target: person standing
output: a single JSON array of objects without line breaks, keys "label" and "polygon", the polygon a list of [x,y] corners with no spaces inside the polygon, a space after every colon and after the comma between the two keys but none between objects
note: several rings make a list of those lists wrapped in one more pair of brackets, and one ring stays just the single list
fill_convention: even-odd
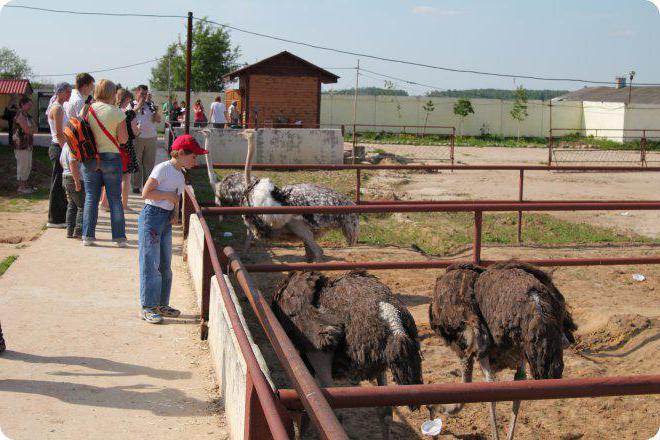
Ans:
[{"label": "person standing", "polygon": [[85,193],[79,169],[79,163],[71,153],[68,145],[65,144],[60,157],[60,162],[63,169],[63,184],[67,197],[68,203],[66,216],[67,230],[67,238],[82,238],[82,228],[84,208]]},{"label": "person standing", "polygon": [[204,108],[200,99],[198,99],[193,106],[194,118],[194,127],[203,127],[207,122],[207,118],[205,114]]},{"label": "person standing", "polygon": [[46,111],[49,126],[51,135],[51,144],[49,148],[49,156],[52,166],[51,183],[49,197],[49,207],[47,228],[66,228],[66,218],[67,204],[66,195],[62,183],[62,168],[59,160],[63,145],[67,142],[63,131],[67,120],[63,104],[69,100],[72,92],[72,88],[70,84],[64,82],[56,85],[54,92]]},{"label": "person standing", "polygon": [[15,118],[15,123],[16,129],[14,133],[14,138],[12,143],[17,164],[17,192],[20,194],[31,194],[34,190],[28,187],[28,181],[32,167],[33,141],[33,136],[36,130],[33,120],[29,112],[32,106],[32,102],[31,98],[27,96],[23,96],[19,101],[18,108],[18,112]]},{"label": "person standing", "polygon": [[19,107],[17,103],[17,99],[15,95],[13,95],[10,100],[6,108],[5,107],[4,117],[7,121],[8,125],[8,143],[11,147],[13,143],[13,137],[15,125],[15,119],[17,114],[19,110]]},{"label": "person standing", "polygon": [[64,104],[67,119],[78,116],[83,108],[86,100],[92,94],[94,87],[94,79],[89,73],[81,73],[75,76],[75,87],[72,91],[71,96],[68,102]]},{"label": "person standing", "polygon": [[128,195],[130,187],[130,181],[131,175],[139,172],[139,168],[134,146],[134,140],[139,134],[139,128],[136,121],[136,116],[135,112],[132,108],[133,95],[128,89],[118,89],[116,96],[116,105],[126,114],[126,124],[128,136],[128,141],[121,146],[125,151],[128,157],[128,161],[123,171],[122,184],[122,204],[125,212],[134,212],[128,205]]},{"label": "person standing", "polygon": [[184,192],[185,180],[181,169],[189,169],[195,166],[198,155],[208,154],[207,150],[202,149],[192,135],[183,135],[176,138],[172,145],[171,159],[155,166],[146,183],[142,193],[145,203],[138,220],[138,239],[139,257],[141,318],[150,323],[160,323],[163,317],[179,317],[180,311],[169,306],[172,278],[171,264],[172,250],[172,225],[178,224],[179,204],[179,196]]},{"label": "person standing", "polygon": [[237,101],[232,101],[231,105],[227,111],[230,121],[231,127],[234,128],[238,128],[239,124],[239,113],[237,107]]},{"label": "person standing", "polygon": [[209,118],[213,128],[224,128],[227,121],[226,110],[225,104],[221,100],[221,96],[216,96],[215,101],[212,103]]},{"label": "person standing", "polygon": [[136,118],[140,133],[135,142],[135,151],[140,171],[131,175],[131,185],[134,193],[139,194],[143,186],[154,167],[156,157],[157,135],[156,124],[161,122],[160,116],[157,112],[156,108],[151,101],[147,101],[148,89],[147,85],[140,85],[135,89],[136,103],[134,110],[136,114]]},{"label": "person standing", "polygon": [[112,240],[120,247],[126,247],[125,222],[121,198],[122,171],[123,167],[120,146],[128,141],[128,134],[125,122],[126,116],[115,104],[116,94],[116,85],[108,80],[102,79],[95,85],[94,94],[94,103],[90,106],[88,120],[97,145],[99,156],[99,162],[93,158],[86,161],[82,164],[82,171],[85,190],[85,197],[82,232],[83,246],[95,245],[95,232],[98,216],[98,207],[102,189],[104,185],[110,209]]}]

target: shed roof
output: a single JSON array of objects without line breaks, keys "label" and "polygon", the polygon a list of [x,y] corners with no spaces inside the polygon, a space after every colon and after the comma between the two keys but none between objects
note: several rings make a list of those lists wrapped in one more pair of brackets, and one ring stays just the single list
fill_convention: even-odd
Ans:
[{"label": "shed roof", "polygon": [[[613,87],[588,87],[572,92],[555,99],[557,100],[574,101],[614,102],[624,103],[628,102],[629,91],[629,87],[622,88],[618,89]],[[660,87],[655,86],[643,87],[634,87],[633,85],[631,95],[631,104],[660,104]]]},{"label": "shed roof", "polygon": [[28,79],[24,79],[17,80],[15,79],[0,79],[0,94],[32,94],[32,88]]},{"label": "shed roof", "polygon": [[265,74],[288,75],[296,76],[301,75],[308,75],[320,77],[322,83],[336,83],[339,77],[332,73],[305,60],[287,51],[283,51],[270,57],[266,58],[255,63],[236,70],[223,76],[224,81],[232,81],[238,77],[251,74]]}]

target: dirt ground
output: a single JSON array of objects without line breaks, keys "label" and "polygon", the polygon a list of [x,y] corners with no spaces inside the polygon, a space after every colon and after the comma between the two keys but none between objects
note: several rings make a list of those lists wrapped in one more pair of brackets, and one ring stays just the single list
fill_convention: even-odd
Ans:
[{"label": "dirt ground", "polygon": [[[566,298],[578,326],[579,343],[565,352],[564,377],[570,378],[660,373],[657,359],[660,352],[660,266],[586,267],[557,268],[554,272],[555,282]],[[653,436],[660,425],[660,398],[656,396],[623,397],[537,401],[523,402],[515,437],[521,439],[611,439],[647,439]],[[405,302],[414,316],[419,329],[422,346],[424,383],[460,382],[459,360],[428,327],[428,308],[435,279],[443,270],[372,271]],[[442,439],[487,439],[491,433],[486,403],[468,405],[455,417],[442,416],[444,424]],[[325,249],[329,259],[351,261],[426,260],[417,251],[395,248],[372,248],[360,246],[350,249]],[[374,409],[339,410],[348,433],[355,439],[380,439],[379,421]],[[574,248],[543,249],[520,247],[489,247],[484,249],[483,258],[556,258],[577,255]],[[413,413],[406,407],[395,408],[394,439],[422,438],[419,427],[429,417],[426,408]],[[657,247],[640,246],[635,248],[591,247],[578,252],[579,256],[613,256],[631,253],[641,256],[657,254]],[[271,248],[245,258],[246,261],[261,261],[266,258],[276,262],[302,261],[303,255],[299,249]],[[265,353],[278,386],[290,386],[274,355],[255,325],[252,329]],[[281,274],[260,274],[254,277],[265,295],[270,295]],[[498,423],[503,436],[508,423],[511,403],[500,403],[498,407]],[[642,273],[647,279],[642,282],[633,281],[632,274]],[[499,380],[512,380],[513,374],[500,373]],[[483,381],[480,372],[475,367],[475,381]],[[466,253],[451,257],[462,260],[470,258]],[[376,385],[362,382],[362,386]]]}]

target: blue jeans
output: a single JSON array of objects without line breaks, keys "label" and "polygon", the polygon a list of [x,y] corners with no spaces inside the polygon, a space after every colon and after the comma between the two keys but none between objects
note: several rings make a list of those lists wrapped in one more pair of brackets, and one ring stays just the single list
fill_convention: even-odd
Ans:
[{"label": "blue jeans", "polygon": [[158,207],[146,204],[140,214],[138,221],[138,236],[140,283],[140,300],[143,308],[150,308],[158,306],[168,306],[169,302],[172,282],[171,260],[172,256],[172,235],[171,216],[172,212]]},{"label": "blue jeans", "polygon": [[126,241],[124,214],[121,197],[122,169],[120,153],[100,153],[100,170],[96,170],[96,159],[85,161],[81,166],[85,190],[85,196],[82,233],[82,239],[94,239],[96,226],[98,218],[98,208],[102,187],[105,186],[110,209],[112,237],[114,241]]}]

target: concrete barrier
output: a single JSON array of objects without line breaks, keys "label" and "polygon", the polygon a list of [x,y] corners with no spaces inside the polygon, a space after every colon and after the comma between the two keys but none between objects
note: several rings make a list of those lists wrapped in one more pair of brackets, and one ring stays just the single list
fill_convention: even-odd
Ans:
[{"label": "concrete barrier", "polygon": [[[222,397],[226,419],[229,426],[231,439],[244,440],[247,375],[247,367],[243,357],[222,296],[217,278],[213,275],[210,285],[210,293],[208,331],[208,340],[212,362]],[[189,232],[186,245],[188,270],[191,276],[198,303],[201,309],[201,302],[203,273],[202,269],[204,242],[204,235],[198,216],[193,214],[189,218]],[[230,280],[227,276],[223,275],[223,279],[227,286],[232,300],[260,366],[273,389],[275,389],[268,367],[258,347],[254,342],[245,320],[240,304]]]},{"label": "concrete barrier", "polygon": [[[286,163],[309,164],[343,164],[343,138],[339,129],[283,129],[265,128],[257,130],[256,137],[257,146],[254,158],[254,163],[272,163],[279,164]],[[208,146],[213,162],[232,163],[244,163],[247,147],[247,142],[241,135],[241,130],[231,129],[209,129],[210,135]],[[205,137],[201,132],[202,128],[192,127],[191,133],[201,145],[205,145]],[[181,135],[184,131],[181,127],[173,129],[176,136]],[[202,157],[199,163],[203,165],[204,161]]]}]

